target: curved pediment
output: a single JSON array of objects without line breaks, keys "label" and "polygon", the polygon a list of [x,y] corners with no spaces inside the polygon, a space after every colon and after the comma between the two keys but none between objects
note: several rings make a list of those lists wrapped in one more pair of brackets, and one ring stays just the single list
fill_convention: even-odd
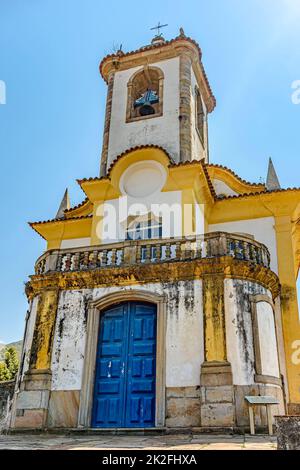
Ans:
[{"label": "curved pediment", "polygon": [[224,197],[245,194],[264,192],[266,188],[264,184],[256,183],[251,183],[241,178],[235,173],[230,169],[221,165],[211,164],[206,165],[208,172],[213,184],[217,197]]}]

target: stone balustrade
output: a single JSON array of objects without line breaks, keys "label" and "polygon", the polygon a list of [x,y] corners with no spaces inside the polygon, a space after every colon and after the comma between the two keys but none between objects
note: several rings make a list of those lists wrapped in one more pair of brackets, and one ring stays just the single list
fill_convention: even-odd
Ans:
[{"label": "stone balustrade", "polygon": [[200,236],[181,239],[164,239],[129,241],[89,247],[55,250],[48,251],[37,260],[34,272],[39,275],[49,272],[63,272],[80,271],[111,267],[136,265],[138,264],[172,262],[177,261],[229,256],[239,260],[246,261],[269,268],[270,262],[270,255],[266,246],[246,236],[242,236],[224,232],[214,232]]}]

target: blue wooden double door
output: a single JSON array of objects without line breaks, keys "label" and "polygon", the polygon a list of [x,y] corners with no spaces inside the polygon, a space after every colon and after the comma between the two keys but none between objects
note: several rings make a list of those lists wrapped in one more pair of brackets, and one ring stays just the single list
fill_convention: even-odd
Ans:
[{"label": "blue wooden double door", "polygon": [[92,427],[110,427],[155,427],[156,342],[156,306],[150,303],[132,302],[126,302],[111,307],[101,314],[96,366],[92,420]]}]

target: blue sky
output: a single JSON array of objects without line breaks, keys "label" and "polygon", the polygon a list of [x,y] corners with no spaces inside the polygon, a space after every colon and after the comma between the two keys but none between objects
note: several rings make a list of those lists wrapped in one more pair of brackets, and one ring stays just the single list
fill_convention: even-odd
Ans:
[{"label": "blue sky", "polygon": [[34,262],[44,248],[44,241],[27,226],[27,221],[45,220],[54,216],[65,188],[69,187],[72,203],[79,203],[83,197],[75,179],[98,175],[101,147],[106,88],[98,72],[98,65],[102,57],[113,50],[114,46],[122,43],[126,52],[151,42],[152,32],[148,30],[159,21],[170,24],[163,33],[168,40],[177,35],[180,26],[184,27],[186,34],[198,41],[202,49],[204,64],[218,104],[209,121],[211,161],[229,166],[244,178],[254,182],[265,177],[268,157],[272,155],[282,186],[300,186],[299,170],[300,142],[299,136],[300,106],[292,103],[292,82],[300,79],[300,0],[184,0],[153,0],[149,3],[133,0],[108,2],[92,0],[0,0],[0,79],[6,83],[6,105],[0,105],[0,138],[2,219],[1,226],[1,278],[2,294],[0,310],[0,341],[8,342],[22,338],[27,303],[24,291],[24,283],[33,271]]}]

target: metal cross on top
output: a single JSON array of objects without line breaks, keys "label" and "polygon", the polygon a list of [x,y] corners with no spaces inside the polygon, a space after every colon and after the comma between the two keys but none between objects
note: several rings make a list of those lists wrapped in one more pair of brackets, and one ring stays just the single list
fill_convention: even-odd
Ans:
[{"label": "metal cross on top", "polygon": [[160,29],[165,27],[169,25],[167,24],[161,25],[159,21],[158,24],[158,25],[152,28],[149,29],[152,30],[157,30],[157,36],[160,36],[161,35],[160,30]]}]

